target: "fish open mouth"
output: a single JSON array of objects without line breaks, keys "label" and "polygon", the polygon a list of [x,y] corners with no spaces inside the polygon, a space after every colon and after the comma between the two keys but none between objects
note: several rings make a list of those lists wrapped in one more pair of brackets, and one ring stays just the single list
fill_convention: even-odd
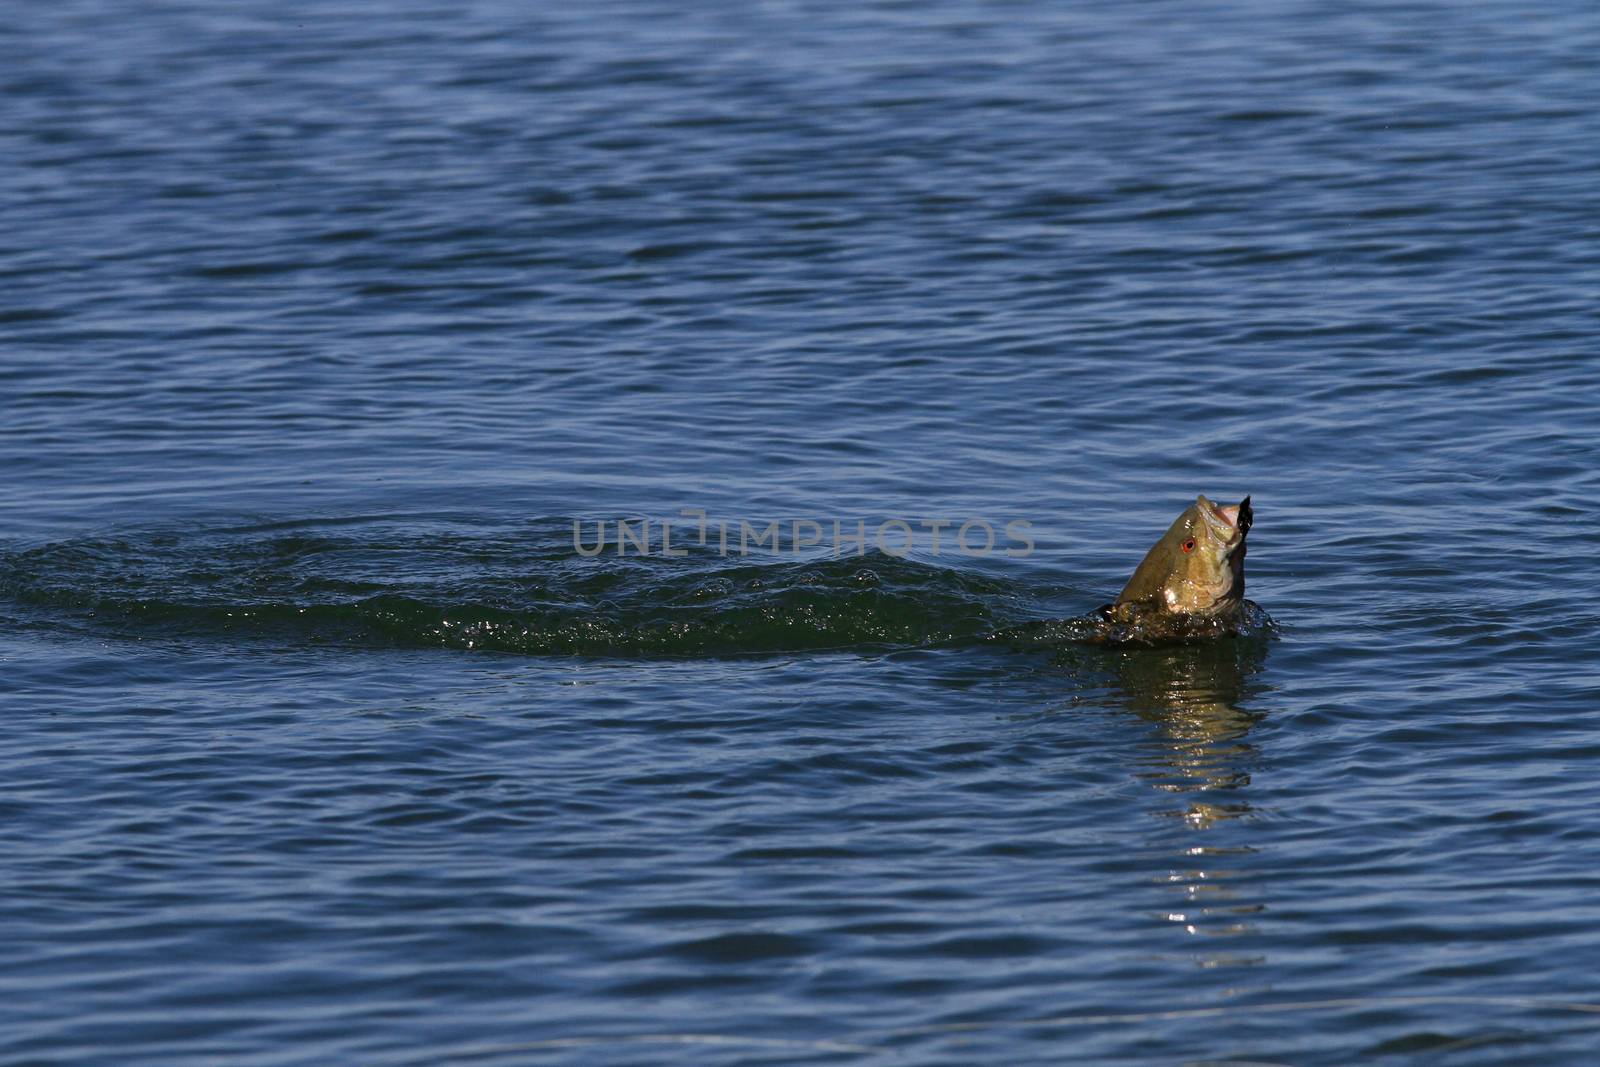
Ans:
[{"label": "fish open mouth", "polygon": [[1220,506],[1208,500],[1203,494],[1197,497],[1200,514],[1212,533],[1226,545],[1242,543],[1252,524],[1253,516],[1250,498],[1246,497],[1237,505]]}]

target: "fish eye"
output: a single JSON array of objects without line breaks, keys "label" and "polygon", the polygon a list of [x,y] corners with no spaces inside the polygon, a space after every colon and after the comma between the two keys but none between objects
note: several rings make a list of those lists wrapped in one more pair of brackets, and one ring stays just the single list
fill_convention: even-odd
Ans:
[{"label": "fish eye", "polygon": [[1192,552],[1195,547],[1196,543],[1195,539],[1191,537],[1182,541],[1181,548],[1185,554]]}]

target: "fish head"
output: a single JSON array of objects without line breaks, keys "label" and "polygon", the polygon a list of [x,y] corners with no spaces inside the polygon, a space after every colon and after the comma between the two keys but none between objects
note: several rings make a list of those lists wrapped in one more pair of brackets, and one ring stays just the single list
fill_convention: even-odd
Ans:
[{"label": "fish head", "polygon": [[1236,505],[1217,505],[1201,494],[1177,519],[1145,557],[1118,598],[1117,603],[1140,603],[1168,612],[1205,615],[1225,610],[1243,598],[1246,538],[1254,518],[1249,496]]}]

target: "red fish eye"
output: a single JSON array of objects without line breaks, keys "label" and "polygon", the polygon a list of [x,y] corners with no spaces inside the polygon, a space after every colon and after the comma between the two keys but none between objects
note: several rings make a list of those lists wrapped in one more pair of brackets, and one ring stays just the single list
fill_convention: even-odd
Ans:
[{"label": "red fish eye", "polygon": [[1195,539],[1191,538],[1182,541],[1181,548],[1185,554],[1192,552],[1195,547],[1196,543]]}]

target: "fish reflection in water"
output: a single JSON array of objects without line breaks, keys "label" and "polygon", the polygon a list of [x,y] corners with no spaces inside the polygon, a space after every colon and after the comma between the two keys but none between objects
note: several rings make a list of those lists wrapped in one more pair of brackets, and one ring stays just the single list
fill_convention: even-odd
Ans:
[{"label": "fish reflection in water", "polygon": [[[1155,735],[1135,764],[1135,775],[1182,803],[1177,807],[1160,811],[1193,831],[1213,831],[1232,821],[1243,827],[1253,810],[1245,794],[1259,752],[1247,735],[1263,715],[1246,707],[1251,690],[1259,688],[1268,642],[1264,639],[1226,640],[1156,649],[1128,649],[1117,652],[1111,688],[1115,699],[1154,727]],[[1239,873],[1226,866],[1255,851],[1231,831],[1224,841],[1208,843],[1187,837],[1178,866],[1160,877],[1181,893],[1181,904],[1168,909],[1163,917],[1191,934],[1234,935],[1252,932],[1250,917],[1264,910],[1264,904],[1240,894]],[[1207,966],[1260,961],[1247,957],[1205,957],[1198,961]]]},{"label": "fish reflection in water", "polygon": [[1149,649],[1128,649],[1117,651],[1111,689],[1117,701],[1156,727],[1159,740],[1151,745],[1151,755],[1139,776],[1163,791],[1190,796],[1184,819],[1199,826],[1247,813],[1250,807],[1242,800],[1224,800],[1203,795],[1242,789],[1250,783],[1249,767],[1257,750],[1246,740],[1250,729],[1263,715],[1243,707],[1248,681],[1264,667],[1264,641],[1227,641]]},{"label": "fish reflection in water", "polygon": [[[1177,802],[1155,810],[1165,825],[1185,828],[1174,855],[1172,834],[1159,830],[1150,843],[1165,869],[1151,877],[1172,891],[1158,915],[1194,935],[1235,935],[1253,932],[1250,917],[1265,910],[1265,904],[1244,894],[1245,871],[1237,869],[1255,854],[1246,829],[1254,810],[1245,794],[1260,753],[1248,735],[1265,714],[1248,707],[1265,689],[1263,673],[1270,638],[1263,636],[1157,647],[1132,647],[1091,653],[1082,648],[1058,650],[1054,661],[1094,688],[1099,697],[1138,716],[1152,728],[1151,739],[1137,747],[1132,764],[1134,776]],[[1186,953],[1184,957],[1206,967],[1261,962],[1261,957]]]}]

